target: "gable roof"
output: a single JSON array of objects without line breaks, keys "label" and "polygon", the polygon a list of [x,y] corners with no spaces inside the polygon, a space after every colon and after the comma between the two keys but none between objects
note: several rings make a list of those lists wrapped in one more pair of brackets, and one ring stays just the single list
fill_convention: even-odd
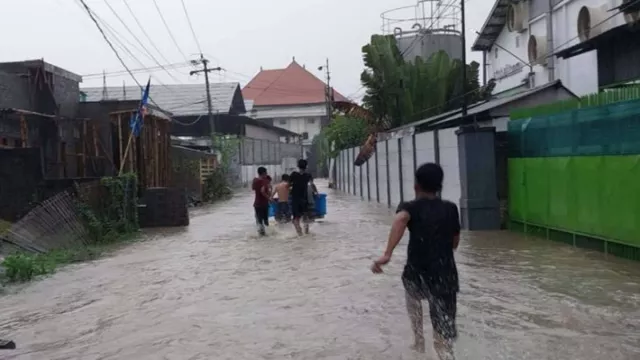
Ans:
[{"label": "gable roof", "polygon": [[[150,103],[172,113],[176,116],[202,115],[208,112],[207,107],[206,88],[204,84],[190,84],[156,85],[151,84],[149,93],[151,98]],[[242,114],[246,112],[241,90],[239,83],[210,83],[209,87],[211,95],[213,112],[221,114]],[[125,87],[107,87],[107,98],[103,99],[103,87],[81,88],[86,95],[86,102],[93,102],[107,100],[140,100],[142,96],[140,87],[134,86]]]},{"label": "gable roof", "polygon": [[[508,104],[551,89],[560,89],[567,92],[569,96],[577,98],[576,94],[562,84],[561,80],[555,80],[555,81],[544,84],[534,88],[506,96],[485,101],[475,103],[468,106],[467,118],[479,114],[489,111]],[[410,128],[420,128],[444,125],[454,120],[462,119],[461,109],[457,109],[422,120],[407,124],[401,126],[387,131],[387,133],[396,133],[402,130]]]},{"label": "gable roof", "polygon": [[[248,100],[253,100],[253,106],[318,104],[325,102],[325,91],[326,85],[324,82],[300,65],[294,60],[286,69],[261,70],[242,90],[244,98]],[[334,101],[349,101],[341,94],[334,90]]]},{"label": "gable roof", "polygon": [[496,0],[476,39],[471,47],[472,51],[485,51],[490,50],[506,23],[507,13],[508,8],[511,2],[510,0]]}]

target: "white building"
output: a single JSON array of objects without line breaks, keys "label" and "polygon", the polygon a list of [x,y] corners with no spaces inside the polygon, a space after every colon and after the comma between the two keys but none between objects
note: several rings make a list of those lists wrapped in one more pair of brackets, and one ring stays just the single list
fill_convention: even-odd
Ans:
[{"label": "white building", "polygon": [[598,56],[597,50],[584,52],[579,55],[566,58],[555,56],[558,52],[591,40],[601,34],[625,24],[625,16],[617,10],[625,0],[496,0],[494,5],[471,50],[483,52],[485,79],[495,78],[496,82],[495,94],[507,91],[517,91],[522,87],[535,87],[554,80],[561,80],[564,85],[576,94],[581,95],[597,92],[602,85],[599,81]]},{"label": "white building", "polygon": [[[294,59],[290,65],[284,69],[261,70],[242,90],[247,107],[247,114],[253,118],[263,121],[275,126],[300,134],[306,147],[310,146],[314,137],[320,133],[322,126],[328,124],[326,96],[326,84],[303,66],[299,65]],[[333,90],[334,101],[348,101],[345,97]]]}]

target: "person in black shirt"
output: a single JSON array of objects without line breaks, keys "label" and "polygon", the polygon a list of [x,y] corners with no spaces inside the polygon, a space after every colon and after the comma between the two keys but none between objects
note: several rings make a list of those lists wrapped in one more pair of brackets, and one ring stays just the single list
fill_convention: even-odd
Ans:
[{"label": "person in black shirt", "polygon": [[436,195],[442,189],[443,171],[439,165],[430,163],[419,166],[415,174],[415,188],[416,198],[412,201],[400,204],[389,234],[388,244],[384,255],[374,262],[371,269],[375,273],[382,273],[382,267],[390,261],[393,252],[408,227],[410,233],[407,262],[402,275],[402,279],[405,290],[407,308],[415,338],[414,349],[421,352],[425,350],[421,301],[427,299],[434,333],[434,346],[440,359],[453,359],[453,341],[457,338],[456,319],[457,293],[459,289],[458,275],[454,257],[454,250],[458,248],[460,228],[458,209],[455,204],[441,199]]},{"label": "person in black shirt", "polygon": [[310,207],[308,187],[310,182],[312,182],[312,176],[306,172],[307,166],[307,161],[301,158],[298,162],[299,171],[295,171],[291,173],[289,179],[291,186],[290,199],[291,197],[291,211],[293,218],[293,224],[299,236],[303,234],[300,223],[301,219],[304,221],[304,233],[309,234],[309,215]]}]

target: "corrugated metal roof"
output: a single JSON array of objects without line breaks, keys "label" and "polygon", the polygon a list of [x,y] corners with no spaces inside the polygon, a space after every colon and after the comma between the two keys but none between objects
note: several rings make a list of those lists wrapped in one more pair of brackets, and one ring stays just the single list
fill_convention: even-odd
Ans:
[{"label": "corrugated metal roof", "polygon": [[496,0],[490,12],[477,37],[472,46],[472,51],[485,51],[490,49],[505,25],[506,24],[507,12],[510,2],[510,0]]},{"label": "corrugated metal roof", "polygon": [[[550,88],[562,88],[577,98],[577,96],[564,86],[560,80],[556,80],[540,86],[508,96],[493,99],[469,105],[468,109],[467,116],[476,115],[527,97],[533,95]],[[412,123],[386,131],[392,135],[409,127],[417,127],[421,125],[434,126],[462,118],[461,111],[459,108],[436,116]]]},{"label": "corrugated metal roof", "polygon": [[[185,116],[207,114],[206,88],[204,84],[152,85],[150,89],[151,103],[176,116]],[[211,95],[213,113],[228,114],[235,105],[237,113],[245,113],[244,103],[240,89],[239,83],[211,83],[209,87]],[[103,87],[82,88],[81,90],[87,94],[86,101],[90,102],[106,100],[139,100],[141,96],[141,89],[135,85],[125,87],[107,87],[107,99],[103,99]],[[234,104],[234,99],[238,95],[241,99]]]}]

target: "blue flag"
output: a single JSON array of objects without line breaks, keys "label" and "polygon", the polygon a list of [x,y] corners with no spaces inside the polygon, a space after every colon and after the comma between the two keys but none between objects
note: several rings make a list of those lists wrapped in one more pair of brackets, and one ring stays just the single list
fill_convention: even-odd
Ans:
[{"label": "blue flag", "polygon": [[143,119],[146,112],[146,107],[148,102],[149,96],[150,82],[150,78],[147,84],[142,94],[142,95],[139,107],[136,113],[132,115],[130,122],[130,127],[134,136],[139,137],[143,123]]}]

